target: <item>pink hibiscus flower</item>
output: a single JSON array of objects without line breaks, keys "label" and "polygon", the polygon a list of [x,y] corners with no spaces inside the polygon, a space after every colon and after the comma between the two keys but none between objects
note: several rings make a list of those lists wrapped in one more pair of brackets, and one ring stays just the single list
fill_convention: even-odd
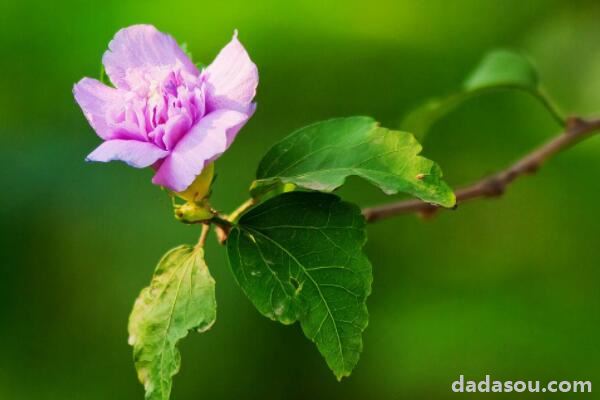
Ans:
[{"label": "pink hibiscus flower", "polygon": [[115,87],[109,87],[94,79],[84,78],[74,86],[74,96],[92,127],[103,141],[85,160],[101,162],[119,160],[137,168],[152,166],[156,172],[151,182],[178,192],[185,190],[202,171],[205,166],[219,157],[231,144],[241,128],[253,114],[256,105],[252,102],[258,83],[258,70],[237,38],[237,33],[206,69],[199,71],[173,38],[148,25],[135,25],[121,30],[115,35],[103,57],[104,68]]}]

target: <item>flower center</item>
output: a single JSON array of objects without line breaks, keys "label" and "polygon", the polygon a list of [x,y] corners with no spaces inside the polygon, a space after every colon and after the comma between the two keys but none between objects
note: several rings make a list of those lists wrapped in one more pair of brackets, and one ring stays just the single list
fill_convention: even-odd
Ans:
[{"label": "flower center", "polygon": [[201,77],[188,73],[179,64],[169,66],[155,66],[127,71],[127,78],[131,89],[126,93],[124,104],[110,116],[113,123],[123,136],[133,139],[152,142],[165,150],[171,150],[177,143],[205,113],[204,85]]}]

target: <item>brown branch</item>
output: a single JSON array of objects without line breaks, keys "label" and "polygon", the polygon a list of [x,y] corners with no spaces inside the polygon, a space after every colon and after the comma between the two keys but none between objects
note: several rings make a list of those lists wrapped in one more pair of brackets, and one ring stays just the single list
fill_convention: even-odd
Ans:
[{"label": "brown branch", "polygon": [[215,225],[215,230],[218,242],[222,245],[226,242],[228,236],[231,229],[233,225],[226,217],[216,214],[210,222]]},{"label": "brown branch", "polygon": [[[592,120],[586,120],[576,117],[568,119],[565,131],[531,152],[504,170],[483,179],[471,185],[456,190],[457,205],[475,199],[497,197],[501,196],[512,182],[521,176],[534,173],[549,159],[558,153],[593,135],[600,127],[600,119]],[[424,216],[429,216],[435,213],[440,207],[418,200],[408,200],[367,208],[362,211],[367,222],[372,223],[380,220],[398,215],[410,213],[419,213]]]},{"label": "brown branch", "polygon": [[196,247],[202,248],[205,246],[209,231],[211,226],[209,223],[203,222],[202,225],[201,233],[197,244]]}]

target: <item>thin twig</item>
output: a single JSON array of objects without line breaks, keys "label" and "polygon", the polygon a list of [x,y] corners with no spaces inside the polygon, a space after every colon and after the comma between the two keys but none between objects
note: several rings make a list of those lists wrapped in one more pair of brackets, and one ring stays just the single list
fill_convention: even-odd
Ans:
[{"label": "thin twig", "polygon": [[202,228],[200,236],[196,247],[198,247],[203,248],[205,245],[211,225],[208,223],[204,222],[203,224],[202,222]]},{"label": "thin twig", "polygon": [[[576,117],[572,117],[567,120],[565,131],[526,155],[504,170],[483,179],[471,185],[456,190],[457,205],[475,199],[497,197],[501,196],[512,182],[521,176],[534,173],[549,159],[558,153],[589,137],[593,136],[595,132],[600,129],[600,119],[592,120],[586,120]],[[425,216],[429,216],[436,212],[440,207],[418,200],[407,200],[363,209],[363,214],[367,222],[372,223],[382,219],[409,213],[419,213]]]}]

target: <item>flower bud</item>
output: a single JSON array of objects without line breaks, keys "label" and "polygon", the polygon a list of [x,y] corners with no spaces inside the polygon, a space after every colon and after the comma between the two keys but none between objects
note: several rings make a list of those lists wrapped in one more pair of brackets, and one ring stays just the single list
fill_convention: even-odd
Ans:
[{"label": "flower bud", "polygon": [[196,203],[198,202],[187,202],[181,205],[175,205],[174,210],[175,218],[181,222],[190,224],[197,223],[209,220],[213,218],[214,214],[211,209],[207,201]]}]

